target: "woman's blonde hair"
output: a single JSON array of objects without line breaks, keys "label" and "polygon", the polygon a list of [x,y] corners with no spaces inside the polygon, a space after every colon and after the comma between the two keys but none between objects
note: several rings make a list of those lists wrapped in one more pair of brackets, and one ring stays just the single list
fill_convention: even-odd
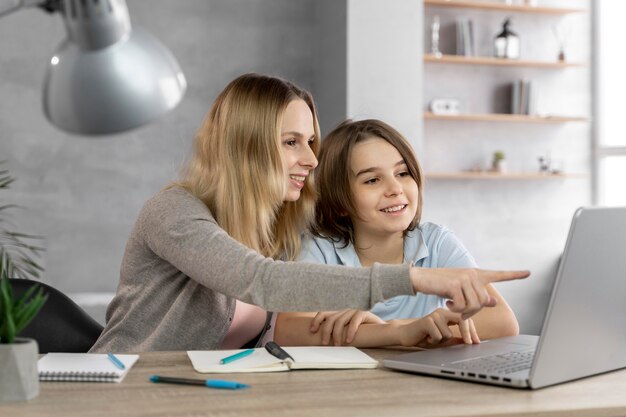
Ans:
[{"label": "woman's blonde hair", "polygon": [[320,141],[317,114],[313,99],[310,93],[283,79],[250,73],[236,78],[220,93],[207,115],[195,138],[194,153],[179,184],[205,203],[220,226],[233,238],[266,256],[294,260],[300,251],[300,234],[312,223],[314,215],[315,193],[313,173],[309,174],[298,200],[284,202],[287,184],[282,161],[281,130],[283,116],[286,108],[291,101],[301,99],[307,104],[313,115],[315,139],[311,146],[317,156]]}]

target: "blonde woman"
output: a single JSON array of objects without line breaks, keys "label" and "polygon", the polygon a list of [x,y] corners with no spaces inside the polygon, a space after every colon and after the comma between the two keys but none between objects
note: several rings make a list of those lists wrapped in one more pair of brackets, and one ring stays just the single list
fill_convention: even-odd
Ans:
[{"label": "blonde woman", "polygon": [[300,234],[312,220],[314,201],[313,172],[320,140],[316,108],[309,93],[285,80],[256,74],[246,74],[232,81],[216,99],[196,137],[193,155],[182,180],[155,194],[141,210],[126,247],[117,293],[107,311],[107,325],[93,348],[93,352],[208,349],[228,348],[255,345],[269,325],[267,311],[314,311],[347,308],[367,309],[378,301],[401,294],[436,293],[454,300],[453,309],[468,316],[493,303],[485,289],[489,282],[527,277],[528,271],[500,272],[472,269],[450,270],[430,270],[401,265],[376,265],[370,268],[351,268],[290,262],[300,250]]}]

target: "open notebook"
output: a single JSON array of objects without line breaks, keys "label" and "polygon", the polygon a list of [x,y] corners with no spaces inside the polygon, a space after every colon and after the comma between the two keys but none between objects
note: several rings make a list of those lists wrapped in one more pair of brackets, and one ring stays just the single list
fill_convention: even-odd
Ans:
[{"label": "open notebook", "polygon": [[195,370],[201,373],[248,373],[288,371],[292,369],[342,369],[375,368],[379,365],[377,361],[354,347],[282,347],[295,361],[281,360],[267,352],[264,348],[254,349],[254,353],[246,357],[227,364],[220,364],[220,359],[242,351],[243,350],[199,351],[188,351],[187,353]]},{"label": "open notebook", "polygon": [[126,366],[123,370],[116,367],[109,359],[106,354],[72,353],[49,353],[38,360],[38,369],[40,381],[74,381],[97,382],[121,382],[131,368],[138,359],[139,355],[120,354],[115,356]]}]

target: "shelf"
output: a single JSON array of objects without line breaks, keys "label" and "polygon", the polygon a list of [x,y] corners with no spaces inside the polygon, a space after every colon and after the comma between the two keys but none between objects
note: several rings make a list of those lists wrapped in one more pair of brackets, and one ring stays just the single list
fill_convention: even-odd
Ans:
[{"label": "shelf", "polygon": [[535,172],[523,173],[525,172],[511,173],[481,172],[468,172],[452,172],[426,173],[426,178],[434,180],[552,180],[559,179],[584,178],[588,176],[584,174],[547,174]]},{"label": "shelf", "polygon": [[424,6],[445,7],[450,7],[485,10],[511,12],[516,12],[542,14],[560,15],[564,15],[572,13],[586,12],[584,9],[570,8],[562,8],[546,7],[523,5],[509,5],[502,3],[491,3],[480,1],[446,0],[424,0]]},{"label": "shelf", "polygon": [[440,115],[429,112],[424,112],[424,120],[466,121],[491,122],[503,122],[526,123],[542,123],[547,124],[573,122],[586,122],[590,119],[583,117],[545,116],[510,114],[469,114],[447,115]]},{"label": "shelf", "polygon": [[520,60],[507,59],[491,57],[483,57],[452,55],[446,55],[436,56],[432,54],[424,54],[424,62],[429,63],[455,64],[466,65],[481,65],[494,66],[517,67],[529,67],[555,69],[577,67],[582,67],[586,65],[581,63],[559,62]]}]

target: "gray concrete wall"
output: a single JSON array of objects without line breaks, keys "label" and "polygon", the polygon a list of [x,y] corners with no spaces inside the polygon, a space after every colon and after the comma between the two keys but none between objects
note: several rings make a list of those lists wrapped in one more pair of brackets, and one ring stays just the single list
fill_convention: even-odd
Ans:
[{"label": "gray concrete wall", "polygon": [[[161,120],[131,132],[97,140],[67,134],[58,130],[46,121],[42,111],[41,92],[45,66],[65,34],[62,18],[34,9],[20,11],[0,19],[0,160],[6,159],[8,168],[18,180],[6,198],[29,208],[15,216],[15,223],[21,230],[45,236],[46,251],[43,260],[46,270],[42,279],[67,293],[114,292],[119,278],[119,268],[127,237],[138,212],[145,200],[175,177],[190,149],[194,134],[213,100],[222,88],[237,75],[251,71],[279,75],[291,79],[308,88],[313,88],[315,50],[310,47],[316,23],[313,0],[270,0],[129,0],[132,24],[144,27],[171,49],[185,72],[189,86],[187,94],[180,106]],[[81,297],[81,302],[99,304],[103,298]],[[103,311],[101,307],[92,311],[101,320]]]},{"label": "gray concrete wall", "polygon": [[[189,90],[182,104],[160,121],[128,133],[97,140],[66,134],[49,125],[41,110],[41,89],[45,65],[65,33],[60,18],[35,10],[21,11],[0,19],[0,160],[5,158],[12,173],[18,178],[7,198],[29,208],[14,218],[22,230],[46,236],[45,280],[68,293],[112,293],[115,289],[125,242],[142,202],[176,176],[189,151],[194,133],[212,101],[229,80],[244,72],[253,71],[283,75],[312,90],[318,99],[324,132],[344,117],[380,117],[398,127],[413,143],[424,166],[430,170],[455,170],[486,162],[495,148],[506,151],[511,169],[533,169],[538,155],[550,151],[553,157],[562,159],[568,171],[589,172],[589,124],[527,125],[428,122],[422,126],[421,114],[427,101],[435,95],[457,95],[476,111],[491,111],[503,104],[493,95],[501,84],[518,77],[533,77],[540,88],[539,111],[588,116],[591,99],[588,68],[562,70],[500,69],[489,67],[421,66],[421,50],[429,48],[426,32],[433,10],[426,8],[424,23],[420,1],[348,0],[129,0],[132,22],[149,30],[174,52],[187,76]],[[573,180],[492,182],[468,181],[429,181],[426,191],[424,219],[444,224],[454,229],[483,267],[498,268],[524,267],[534,271],[530,281],[498,285],[519,316],[523,331],[538,332],[555,270],[574,208],[590,202],[589,179]],[[515,28],[523,37],[523,54],[539,59],[551,57],[554,53],[549,24],[572,21],[568,53],[572,60],[589,61],[590,25],[589,13],[564,18],[515,14]],[[504,15],[496,13],[474,11],[472,17],[490,29],[478,34],[480,48],[487,48]],[[85,305],[102,303],[102,298],[81,297]],[[575,0],[567,5],[589,7],[589,0]],[[102,307],[92,310],[102,320]]]}]

